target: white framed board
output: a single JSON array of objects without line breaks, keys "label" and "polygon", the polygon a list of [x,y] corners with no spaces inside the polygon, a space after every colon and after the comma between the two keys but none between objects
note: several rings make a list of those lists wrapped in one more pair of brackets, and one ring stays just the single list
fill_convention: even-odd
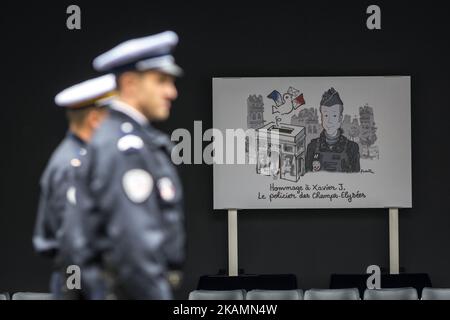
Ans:
[{"label": "white framed board", "polygon": [[[407,208],[412,206],[411,145],[411,113],[410,76],[377,76],[373,77],[308,77],[254,78],[213,78],[213,127],[222,132],[224,141],[217,146],[223,147],[223,159],[214,162],[214,209],[230,209],[325,208]],[[245,163],[226,160],[227,130],[245,130]],[[235,150],[236,158],[242,145],[236,144]]]}]

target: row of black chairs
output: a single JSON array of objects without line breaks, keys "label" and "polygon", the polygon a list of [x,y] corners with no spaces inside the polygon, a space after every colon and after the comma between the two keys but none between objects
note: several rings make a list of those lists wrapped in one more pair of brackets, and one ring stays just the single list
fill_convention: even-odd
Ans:
[{"label": "row of black chairs", "polygon": [[[248,291],[243,289],[233,290],[195,290],[189,293],[189,300],[360,300],[419,300],[418,291],[412,287],[404,288],[367,289],[363,293],[362,299],[361,298],[358,288],[336,289],[311,289],[304,291],[300,289],[286,290],[266,290],[256,289]],[[421,300],[450,300],[450,288],[427,288],[422,289]]]},{"label": "row of black chairs", "polygon": [[[238,290],[195,290],[189,293],[189,300],[361,300],[358,288],[349,288],[347,289],[311,289],[304,291],[302,289],[284,290],[266,290],[256,289],[248,291],[242,289]],[[409,287],[407,288],[365,289],[363,296],[363,300],[419,300],[419,295],[415,288]],[[17,292],[10,296],[9,293],[0,293],[0,300],[53,300],[52,295],[48,293],[22,292]],[[450,288],[423,288],[420,300],[450,300]]]}]

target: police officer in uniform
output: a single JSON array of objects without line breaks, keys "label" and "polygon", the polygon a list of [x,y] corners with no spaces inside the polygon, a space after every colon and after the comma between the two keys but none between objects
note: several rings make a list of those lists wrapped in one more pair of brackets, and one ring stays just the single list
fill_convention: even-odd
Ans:
[{"label": "police officer in uniform", "polygon": [[321,171],[338,172],[360,172],[360,162],[359,147],[357,143],[349,140],[344,136],[341,126],[343,118],[343,103],[337,91],[333,87],[323,94],[320,104],[320,108],[322,125],[324,129],[321,133],[319,138],[314,139],[307,145],[306,164],[306,171],[313,172]]},{"label": "police officer in uniform", "polygon": [[94,59],[94,68],[101,72],[115,72],[119,97],[110,104],[109,115],[96,132],[89,146],[86,164],[76,177],[77,186],[82,194],[79,209],[83,217],[84,228],[88,235],[86,241],[81,241],[78,250],[82,269],[90,265],[100,265],[114,297],[118,299],[172,299],[172,292],[168,278],[172,270],[179,270],[184,259],[184,234],[181,185],[176,169],[171,161],[172,144],[169,137],[154,128],[150,122],[166,120],[169,116],[172,101],[178,96],[174,82],[176,77],[181,75],[182,71],[175,63],[171,53],[179,39],[174,32],[168,31],[162,33],[125,42]]},{"label": "police officer in uniform", "polygon": [[40,254],[53,259],[55,270],[52,275],[50,286],[55,299],[62,299],[65,279],[60,262],[61,251],[60,241],[65,211],[67,204],[76,202],[76,192],[71,183],[71,171],[80,166],[86,153],[86,144],[90,139],[94,131],[98,127],[106,112],[103,103],[108,97],[112,95],[115,88],[115,80],[113,75],[107,75],[84,82],[64,90],[55,97],[55,103],[59,106],[65,108],[69,125],[69,129],[65,137],[53,153],[40,180],[41,193],[33,238],[33,244],[36,251]]}]

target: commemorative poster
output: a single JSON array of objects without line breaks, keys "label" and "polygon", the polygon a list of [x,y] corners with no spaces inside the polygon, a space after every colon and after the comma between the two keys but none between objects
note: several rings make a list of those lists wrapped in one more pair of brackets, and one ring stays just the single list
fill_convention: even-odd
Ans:
[{"label": "commemorative poster", "polygon": [[[387,207],[406,208],[412,206],[411,185],[411,121],[410,76],[379,76],[371,77],[213,78],[213,128],[222,134],[214,136],[216,157],[214,163],[214,209],[295,208],[380,208]],[[242,142],[242,131],[246,136]]]}]

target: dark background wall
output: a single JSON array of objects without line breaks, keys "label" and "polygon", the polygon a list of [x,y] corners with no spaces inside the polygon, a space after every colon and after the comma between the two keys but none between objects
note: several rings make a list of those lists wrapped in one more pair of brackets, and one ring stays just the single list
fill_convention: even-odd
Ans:
[{"label": "dark background wall", "polygon": [[[96,75],[91,66],[92,58],[124,40],[171,29],[178,33],[181,40],[176,53],[177,62],[186,70],[186,76],[178,81],[180,95],[174,106],[171,120],[159,126],[169,133],[176,128],[193,129],[193,120],[202,120],[204,130],[212,126],[211,78],[221,76],[309,76],[412,75],[412,128],[413,208],[400,210],[400,263],[406,272],[428,272],[435,286],[450,286],[450,217],[448,197],[449,166],[448,139],[449,118],[449,46],[447,10],[441,5],[430,1],[415,5],[405,1],[376,2],[356,1],[308,1],[260,3],[234,2],[213,3],[206,5],[185,1],[181,4],[155,1],[89,2],[73,1],[82,9],[82,31],[66,30],[66,9],[72,2],[39,1],[34,3],[2,2],[0,17],[2,69],[1,130],[2,150],[0,232],[0,291],[45,291],[51,264],[33,254],[31,238],[38,198],[38,179],[51,152],[63,136],[66,128],[63,112],[53,104],[53,96],[65,87]],[[362,273],[370,263],[388,268],[388,209],[355,209],[351,210],[264,210],[243,211],[239,218],[239,263],[246,273],[296,273],[301,287],[327,287],[330,273]],[[212,211],[212,167],[205,165],[186,165],[180,167],[186,194],[188,249],[184,284],[176,296],[183,299],[195,287],[200,275],[217,273],[218,269],[227,267],[227,226],[226,211]],[[366,28],[366,7],[374,3],[380,5],[382,12],[382,30],[370,31]]]}]

